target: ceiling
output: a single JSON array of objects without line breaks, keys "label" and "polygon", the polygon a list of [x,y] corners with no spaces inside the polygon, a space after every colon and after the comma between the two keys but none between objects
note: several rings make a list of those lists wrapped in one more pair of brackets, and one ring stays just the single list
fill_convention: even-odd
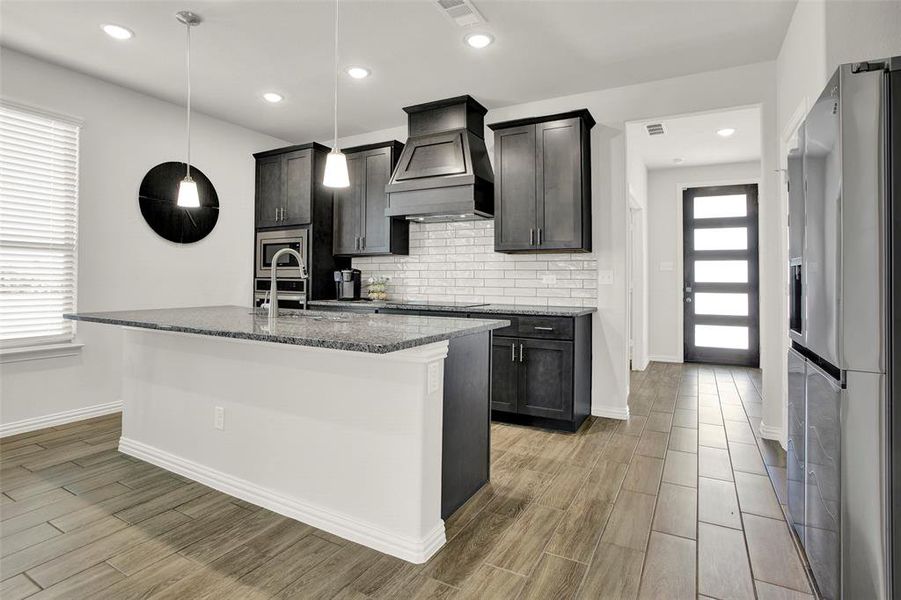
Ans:
[{"label": "ceiling", "polygon": [[[730,163],[761,160],[761,132],[760,109],[756,107],[744,108],[669,118],[663,118],[627,124],[627,135],[630,152],[638,152],[648,169],[653,169]],[[651,123],[661,123],[665,131],[664,135],[648,136],[645,125]],[[736,130],[734,134],[726,139],[715,132],[725,128],[732,128]],[[682,159],[678,164],[675,159]]]},{"label": "ceiling", "polygon": [[[370,78],[356,81],[341,72],[340,136],[352,135],[404,124],[403,106],[468,93],[492,108],[592,90],[603,89],[775,59],[791,16],[795,0],[617,1],[516,1],[474,0],[496,42],[482,51],[463,44],[464,30],[442,13],[434,0],[340,0],[340,66],[362,65],[372,70]],[[169,101],[184,103],[184,28],[173,18],[176,11],[189,9],[201,15],[205,22],[193,32],[193,104],[199,111],[294,142],[331,138],[334,2],[314,1],[60,1],[4,0],[0,5],[0,37],[3,45]],[[101,22],[126,26],[136,33],[132,40],[118,43],[99,29]],[[271,106],[259,97],[269,89],[285,95],[285,102]]]}]

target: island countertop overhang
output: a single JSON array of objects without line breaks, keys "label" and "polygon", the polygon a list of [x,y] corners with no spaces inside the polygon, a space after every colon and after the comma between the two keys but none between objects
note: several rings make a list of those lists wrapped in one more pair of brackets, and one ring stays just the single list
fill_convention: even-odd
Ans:
[{"label": "island countertop overhang", "polygon": [[101,312],[87,312],[63,315],[72,320],[162,331],[238,339],[377,354],[385,354],[509,326],[509,321],[465,318],[323,312],[313,310],[303,311],[285,311],[277,318],[270,321],[265,313],[248,307],[234,306],[206,306],[200,307]]}]

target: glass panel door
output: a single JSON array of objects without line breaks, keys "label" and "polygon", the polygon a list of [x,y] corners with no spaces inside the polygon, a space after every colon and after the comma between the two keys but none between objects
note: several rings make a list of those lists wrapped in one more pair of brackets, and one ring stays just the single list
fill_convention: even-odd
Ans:
[{"label": "glass panel door", "polygon": [[704,362],[758,366],[759,360],[758,241],[757,185],[737,185],[687,189],[683,191],[684,289],[684,361],[689,362]]}]

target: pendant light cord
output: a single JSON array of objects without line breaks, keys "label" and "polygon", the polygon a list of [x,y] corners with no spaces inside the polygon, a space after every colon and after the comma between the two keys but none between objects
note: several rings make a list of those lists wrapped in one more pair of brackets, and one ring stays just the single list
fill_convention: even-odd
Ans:
[{"label": "pendant light cord", "polygon": [[335,0],[335,9],[334,64],[334,134],[333,151],[338,151],[338,70],[339,66],[338,45],[338,30],[339,0]]},{"label": "pendant light cord", "polygon": [[187,112],[186,119],[187,141],[187,152],[186,177],[190,180],[191,144],[191,36],[190,32],[192,27],[190,23],[186,23],[186,60],[187,82],[186,88],[187,90]]}]

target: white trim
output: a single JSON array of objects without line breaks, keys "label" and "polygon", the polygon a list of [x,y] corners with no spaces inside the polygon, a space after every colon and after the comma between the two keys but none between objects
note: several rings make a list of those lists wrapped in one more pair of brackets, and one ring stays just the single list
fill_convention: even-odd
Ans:
[{"label": "white trim", "polygon": [[630,412],[628,406],[622,407],[610,407],[600,406],[598,407],[592,407],[591,412],[593,416],[613,419],[622,420],[629,420]]},{"label": "white trim", "polygon": [[66,343],[4,348],[0,349],[0,364],[1,364],[51,358],[56,358],[80,354],[84,344],[72,342]]},{"label": "white trim", "polygon": [[413,539],[399,536],[372,525],[329,510],[290,498],[268,489],[134,440],[122,437],[119,442],[119,451],[204,484],[214,489],[339,536],[416,564],[423,564],[446,543],[444,521],[421,539]]},{"label": "white trim", "polygon": [[758,428],[758,432],[762,438],[770,440],[778,441],[783,448],[786,449],[786,447],[783,428],[779,427],[771,427],[766,425],[762,420]]},{"label": "white trim", "polygon": [[649,355],[648,358],[649,362],[675,363],[684,363],[682,356],[658,355]]},{"label": "white trim", "polygon": [[29,112],[47,119],[70,124],[79,127],[83,127],[84,123],[84,119],[74,116],[52,111],[42,107],[38,107],[31,104],[19,102],[11,99],[5,96],[0,96],[0,104],[16,110]]},{"label": "white trim", "polygon": [[0,425],[0,438],[8,436],[37,430],[110,414],[122,412],[122,401],[117,401],[109,403],[91,406],[13,422]]}]

